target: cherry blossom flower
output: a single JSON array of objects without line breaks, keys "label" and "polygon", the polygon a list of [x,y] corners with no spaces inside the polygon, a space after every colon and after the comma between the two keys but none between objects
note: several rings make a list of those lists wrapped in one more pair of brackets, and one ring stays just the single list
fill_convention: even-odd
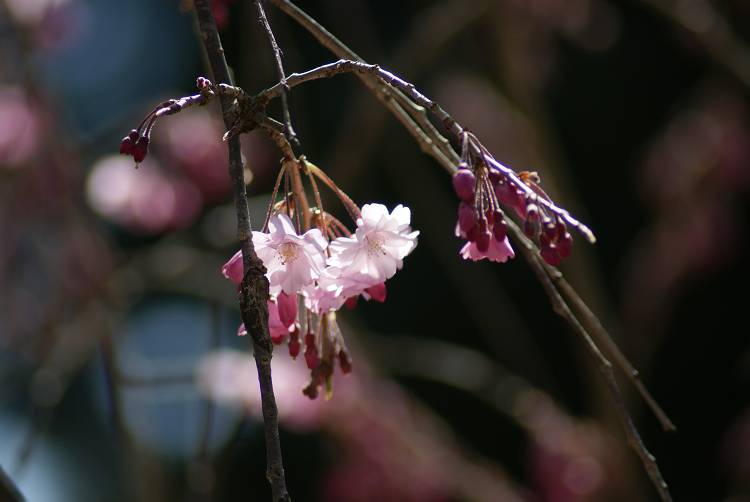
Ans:
[{"label": "cherry blossom flower", "polygon": [[263,262],[267,270],[267,274],[270,284],[270,294],[275,297],[281,291],[291,295],[296,293],[319,277],[325,266],[325,256],[324,252],[328,244],[319,229],[310,229],[301,236],[297,234],[291,221],[286,214],[278,214],[271,217],[268,227],[270,233],[253,232],[253,241],[257,255]]},{"label": "cherry blossom flower", "polygon": [[328,266],[315,283],[303,289],[302,293],[305,299],[305,305],[308,309],[317,314],[322,314],[333,310],[337,310],[343,305],[347,298],[358,295],[359,291],[354,291],[348,288],[341,275],[341,270],[337,268]]},{"label": "cherry blossom flower", "polygon": [[461,256],[465,259],[469,259],[477,261],[485,258],[497,262],[506,262],[508,258],[513,258],[515,254],[506,236],[501,242],[494,238],[489,240],[489,246],[487,250],[483,252],[478,249],[476,242],[467,242],[460,251]]},{"label": "cherry blossom flower", "polygon": [[418,231],[411,232],[410,224],[411,214],[409,208],[399,205],[389,214],[386,206],[379,204],[367,204],[362,207],[361,216],[357,221],[357,229],[354,237],[340,237],[331,242],[330,247],[331,255],[328,264],[341,270],[342,277],[355,278],[368,287],[381,283],[395,274],[402,267],[403,259],[416,247]]}]

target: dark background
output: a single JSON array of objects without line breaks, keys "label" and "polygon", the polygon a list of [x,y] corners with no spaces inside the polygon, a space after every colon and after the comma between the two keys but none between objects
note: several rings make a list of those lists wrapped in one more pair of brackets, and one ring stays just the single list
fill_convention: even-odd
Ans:
[{"label": "dark background", "polygon": [[[0,464],[29,500],[268,500],[265,460],[248,340],[234,336],[239,317],[232,286],[218,272],[236,248],[221,128],[213,105],[159,121],[149,159],[137,170],[116,152],[120,140],[158,101],[193,93],[195,77],[205,73],[187,1],[0,0]],[[561,268],[617,340],[679,430],[666,434],[623,377],[629,407],[676,500],[750,500],[750,355],[747,322],[747,230],[750,177],[750,11],[745,1],[585,0],[302,1],[300,5],[364,58],[409,79],[479,137],[500,161],[519,170],[536,170],[552,197],[593,229],[599,240],[593,247],[576,237],[572,256]],[[656,500],[656,495],[619,427],[609,397],[575,334],[551,310],[548,298],[521,256],[505,264],[463,262],[453,232],[457,203],[447,176],[353,76],[342,76],[297,87],[290,94],[291,113],[305,155],[331,175],[355,201],[409,205],[421,242],[390,282],[385,304],[365,303],[338,316],[356,368],[351,376],[336,379],[333,400],[311,402],[299,392],[305,382],[303,361],[291,362],[279,346],[275,369],[288,483],[294,500]],[[251,2],[227,0],[215,6],[229,62],[241,87],[256,92],[276,81],[271,53]],[[261,223],[280,155],[261,132],[243,137],[255,227]],[[270,4],[267,9],[290,73],[337,59]],[[220,375],[210,370],[212,360],[225,362]],[[344,212],[327,196],[332,212]]]}]

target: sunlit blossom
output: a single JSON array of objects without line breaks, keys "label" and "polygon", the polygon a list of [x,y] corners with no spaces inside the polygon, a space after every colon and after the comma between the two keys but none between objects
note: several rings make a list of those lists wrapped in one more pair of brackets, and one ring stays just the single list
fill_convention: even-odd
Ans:
[{"label": "sunlit blossom", "polygon": [[278,214],[271,217],[268,227],[269,233],[253,232],[253,242],[257,255],[263,262],[267,270],[266,274],[270,283],[270,293],[274,296],[283,291],[288,294],[296,293],[319,277],[325,266],[325,256],[324,252],[328,244],[319,229],[310,229],[301,236],[296,233],[293,223],[286,214]]},{"label": "sunlit blossom", "polygon": [[329,265],[341,269],[341,275],[350,278],[358,277],[369,287],[383,282],[394,275],[402,266],[403,260],[417,245],[418,231],[412,231],[410,225],[411,214],[409,208],[398,204],[390,214],[383,204],[367,204],[362,207],[361,216],[357,221],[357,229],[354,236],[336,238],[330,245],[331,256],[329,260]]}]

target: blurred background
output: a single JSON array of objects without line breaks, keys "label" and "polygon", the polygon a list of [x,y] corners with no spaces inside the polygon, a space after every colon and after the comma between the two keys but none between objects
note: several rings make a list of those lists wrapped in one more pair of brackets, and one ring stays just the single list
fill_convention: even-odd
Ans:
[{"label": "blurred background", "polygon": [[[161,100],[193,93],[196,76],[206,75],[188,0],[0,0],[0,465],[29,501],[210,501],[269,500],[257,388],[248,339],[235,336],[239,317],[233,285],[221,277],[220,266],[236,251],[235,224],[217,109],[211,105],[159,121],[148,158],[139,169],[117,152],[120,140]],[[748,192],[750,185],[750,5],[744,0],[346,0],[309,0],[300,5],[368,61],[380,64],[418,85],[478,136],[500,161],[519,170],[538,170],[545,190],[594,229],[600,241],[593,247],[578,239],[562,270],[610,330],[679,429],[666,434],[623,379],[630,410],[677,500],[750,501],[750,342],[747,324]],[[295,88],[290,95],[292,118],[306,156],[327,171],[356,201],[409,205],[421,243],[389,285],[387,303],[363,303],[338,317],[353,358],[354,373],[336,377],[333,399],[311,401],[300,393],[308,378],[302,360],[292,361],[280,345],[273,361],[288,485],[296,501],[656,501],[655,492],[626,442],[601,381],[575,336],[551,310],[547,298],[523,258],[501,264],[462,262],[453,230],[458,202],[447,177],[354,77],[344,76]],[[251,92],[276,81],[271,53],[251,1],[214,1],[227,55],[238,83]],[[262,134],[242,137],[255,227],[261,223],[281,155]],[[289,72],[302,71],[336,59],[270,5],[267,9]]]}]

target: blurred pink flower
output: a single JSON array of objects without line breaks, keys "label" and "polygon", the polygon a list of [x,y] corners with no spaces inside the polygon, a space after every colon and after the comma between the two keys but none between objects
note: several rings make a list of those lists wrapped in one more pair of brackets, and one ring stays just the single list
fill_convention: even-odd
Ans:
[{"label": "blurred pink flower", "polygon": [[229,193],[230,183],[226,168],[227,164],[227,148],[219,139],[223,132],[223,128],[218,121],[210,116],[208,110],[198,109],[172,116],[169,127],[156,129],[155,141],[165,143],[165,159],[183,171],[196,185],[207,202],[221,201]]},{"label": "blurred pink flower", "polygon": [[[261,402],[257,379],[257,369],[248,353],[232,350],[221,350],[209,354],[202,359],[197,369],[196,378],[199,390],[204,394],[217,401],[229,405],[242,407],[259,420],[262,420]],[[280,352],[274,354],[272,361],[272,369],[274,376],[274,391],[278,407],[280,420],[284,426],[300,430],[309,430],[319,427],[326,411],[326,402],[310,400],[301,395],[301,390],[307,382],[309,375],[304,366],[295,363],[287,356]]]},{"label": "blurred pink flower", "polygon": [[17,168],[29,161],[40,141],[42,127],[40,118],[31,105],[27,96],[19,88],[9,87],[0,89],[0,167]]},{"label": "blurred pink flower", "polygon": [[135,170],[130,159],[118,156],[106,156],[97,161],[91,169],[86,186],[88,203],[94,211],[104,218],[137,233],[154,235],[190,225],[198,215],[202,207],[202,199],[200,194],[192,183],[176,176],[163,174],[157,161],[148,158],[142,165],[142,169]]}]

